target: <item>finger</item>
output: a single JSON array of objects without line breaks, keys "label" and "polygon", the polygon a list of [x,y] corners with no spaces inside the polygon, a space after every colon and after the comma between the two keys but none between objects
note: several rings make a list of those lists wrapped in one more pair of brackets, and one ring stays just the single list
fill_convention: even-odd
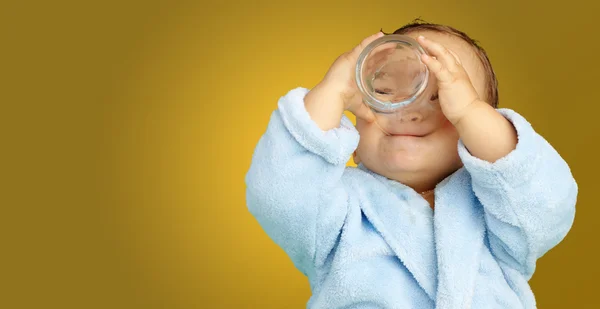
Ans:
[{"label": "finger", "polygon": [[370,75],[382,69],[383,69],[384,64],[389,60],[389,55],[377,55],[377,57],[368,60],[367,64],[364,67],[365,73]]},{"label": "finger", "polygon": [[371,54],[377,54],[382,52],[384,53],[388,53],[395,50],[397,47],[397,43],[393,43],[389,42],[388,43],[384,43],[377,46],[371,51]]},{"label": "finger", "polygon": [[365,47],[377,39],[385,35],[381,32],[377,32],[377,33],[370,36],[362,40],[360,44],[353,48],[351,52],[350,53],[351,56],[356,59]]},{"label": "finger", "polygon": [[396,44],[382,44],[371,51],[368,57],[365,68],[372,68],[378,65],[386,60],[395,52],[396,48]]},{"label": "finger", "polygon": [[462,66],[462,63],[459,57],[456,53],[449,49],[448,50],[453,56],[455,60],[457,65],[460,66]]},{"label": "finger", "polygon": [[418,36],[418,40],[421,45],[445,67],[450,71],[453,72],[457,71],[461,65],[455,53],[450,50],[444,46],[438,43],[426,38],[422,36]]},{"label": "finger", "polygon": [[357,102],[357,104],[353,104],[348,110],[354,114],[357,118],[367,121],[369,123],[371,123],[375,121],[375,117],[374,113],[371,108],[368,107],[365,103],[361,102]]},{"label": "finger", "polygon": [[440,59],[435,59],[427,54],[422,55],[422,60],[439,81],[443,83],[452,83],[455,79],[453,74],[438,60]]}]

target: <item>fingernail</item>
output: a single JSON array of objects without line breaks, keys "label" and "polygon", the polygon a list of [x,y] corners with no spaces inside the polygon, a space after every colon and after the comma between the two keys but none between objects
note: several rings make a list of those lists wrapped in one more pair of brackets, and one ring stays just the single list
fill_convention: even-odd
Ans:
[{"label": "fingernail", "polygon": [[424,40],[425,40],[425,38],[422,34],[421,36],[420,34],[419,39]]}]

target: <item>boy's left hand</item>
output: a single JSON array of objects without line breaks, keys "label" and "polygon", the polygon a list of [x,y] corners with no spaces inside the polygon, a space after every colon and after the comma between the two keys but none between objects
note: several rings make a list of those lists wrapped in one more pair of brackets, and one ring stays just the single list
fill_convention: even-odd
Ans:
[{"label": "boy's left hand", "polygon": [[462,65],[460,60],[456,54],[442,45],[429,39],[419,36],[417,40],[430,55],[423,55],[422,60],[437,79],[438,87],[438,93],[440,105],[445,116],[455,126],[469,111],[477,102],[481,101],[467,73]]},{"label": "boy's left hand", "polygon": [[[518,140],[516,130],[510,122],[490,105],[480,99],[467,73],[456,54],[440,44],[419,36],[418,41],[432,56],[423,55],[422,59],[437,79],[439,102],[444,114],[457,130],[462,141],[470,153],[478,158],[492,163],[508,154],[515,149]],[[495,137],[490,140],[490,136]]]}]

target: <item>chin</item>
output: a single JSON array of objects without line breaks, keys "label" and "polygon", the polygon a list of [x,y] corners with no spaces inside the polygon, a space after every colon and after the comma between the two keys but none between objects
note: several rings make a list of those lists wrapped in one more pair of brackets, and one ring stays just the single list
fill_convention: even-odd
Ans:
[{"label": "chin", "polygon": [[384,156],[381,161],[382,167],[391,172],[397,173],[400,172],[418,172],[427,169],[427,165],[422,155],[418,155],[410,153],[400,152],[396,152],[396,153],[389,155]]}]

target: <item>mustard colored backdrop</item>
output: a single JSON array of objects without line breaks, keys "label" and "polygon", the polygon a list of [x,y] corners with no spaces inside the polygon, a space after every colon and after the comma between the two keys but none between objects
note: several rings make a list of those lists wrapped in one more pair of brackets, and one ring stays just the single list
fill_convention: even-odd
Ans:
[{"label": "mustard colored backdrop", "polygon": [[517,109],[546,137],[569,163],[581,188],[575,224],[567,238],[540,260],[531,284],[541,308],[598,308],[598,279],[600,275],[597,222],[600,212],[597,201],[599,121],[598,3],[586,0],[556,1],[343,1],[85,1],[68,3],[63,1],[17,1],[0,5],[2,49],[2,132],[2,235],[0,308],[112,308],[304,308],[311,293],[306,279],[297,271],[282,250],[269,239],[246,209],[244,179],[256,143],[264,131],[280,96],[296,86],[313,87],[337,56],[380,28],[390,32],[417,17],[458,27],[477,39],[486,47],[500,80],[500,106]]}]

